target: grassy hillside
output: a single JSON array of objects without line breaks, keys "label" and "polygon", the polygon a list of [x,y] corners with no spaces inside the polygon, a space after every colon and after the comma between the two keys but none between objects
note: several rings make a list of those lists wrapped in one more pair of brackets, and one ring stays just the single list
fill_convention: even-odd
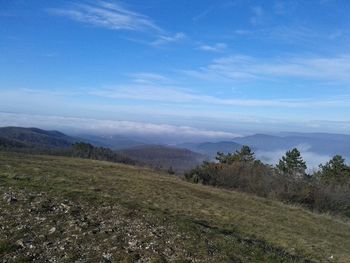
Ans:
[{"label": "grassy hillside", "polygon": [[240,193],[187,183],[177,178],[157,173],[151,170],[106,162],[59,157],[37,156],[0,152],[0,262],[23,262],[31,260],[38,262],[49,260],[60,262],[72,262],[76,260],[98,262],[194,262],[350,262],[350,224],[326,216],[313,214],[302,209]]}]

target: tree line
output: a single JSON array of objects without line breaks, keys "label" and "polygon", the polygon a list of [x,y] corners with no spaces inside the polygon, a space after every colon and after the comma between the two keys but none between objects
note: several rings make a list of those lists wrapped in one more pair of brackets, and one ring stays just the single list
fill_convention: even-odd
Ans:
[{"label": "tree line", "polygon": [[216,157],[216,162],[206,162],[185,174],[185,179],[191,182],[237,190],[254,194],[260,196],[295,204],[299,204],[312,210],[322,212],[329,212],[339,214],[350,217],[350,166],[346,164],[345,159],[339,155],[334,156],[331,160],[324,164],[320,165],[318,170],[310,173],[307,172],[307,167],[306,163],[303,159],[299,150],[295,148],[286,152],[276,165],[268,165],[256,159],[253,151],[247,146],[243,146],[240,150],[233,153],[226,154],[219,152]]},{"label": "tree line", "polygon": [[132,165],[140,164],[139,163],[123,154],[114,152],[114,151],[108,148],[100,147],[96,147],[89,143],[79,142],[75,143],[68,147],[57,148],[35,147],[30,147],[26,145],[3,139],[0,138],[0,150],[7,151],[11,151],[25,153],[34,154],[53,155],[58,156],[73,157],[98,160],[107,161],[118,163],[122,163]]}]

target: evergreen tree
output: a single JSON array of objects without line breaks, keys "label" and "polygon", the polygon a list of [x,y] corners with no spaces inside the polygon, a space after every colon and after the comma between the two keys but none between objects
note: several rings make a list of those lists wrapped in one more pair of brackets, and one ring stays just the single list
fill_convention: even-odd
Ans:
[{"label": "evergreen tree", "polygon": [[239,152],[236,152],[236,156],[237,154],[238,156],[239,161],[248,162],[253,162],[255,160],[254,153],[249,146],[243,146]]},{"label": "evergreen tree", "polygon": [[255,160],[254,153],[250,148],[249,146],[244,146],[239,150],[241,151],[237,151],[233,154],[231,153],[225,154],[221,152],[218,152],[217,155],[216,160],[223,164],[232,164],[235,162],[252,162]]},{"label": "evergreen tree", "polygon": [[276,167],[282,174],[291,175],[297,177],[301,177],[305,175],[306,174],[305,172],[307,168],[305,161],[302,158],[300,153],[298,149],[294,148],[293,150],[289,151],[287,151],[285,156],[282,157]]},{"label": "evergreen tree", "polygon": [[320,170],[319,175],[322,181],[326,182],[327,183],[342,183],[349,182],[350,180],[350,166],[349,166],[345,163],[345,159],[341,156],[340,155],[336,155],[328,162],[324,165],[320,165]]}]

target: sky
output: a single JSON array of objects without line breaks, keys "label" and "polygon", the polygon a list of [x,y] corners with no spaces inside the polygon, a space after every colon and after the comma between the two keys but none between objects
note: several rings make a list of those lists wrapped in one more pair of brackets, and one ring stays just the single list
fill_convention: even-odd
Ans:
[{"label": "sky", "polygon": [[229,138],[233,136],[259,132],[300,131],[350,133],[350,2],[346,0],[310,0],[306,1],[270,0],[223,0],[219,1],[199,0],[154,0],[94,1],[0,0],[0,126],[10,125],[33,126],[48,128],[84,129],[114,133],[125,133],[138,132],[188,134],[214,138]]}]

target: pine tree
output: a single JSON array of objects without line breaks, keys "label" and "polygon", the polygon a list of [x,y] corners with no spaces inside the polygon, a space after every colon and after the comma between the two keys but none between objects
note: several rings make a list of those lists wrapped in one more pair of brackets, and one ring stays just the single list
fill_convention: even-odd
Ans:
[{"label": "pine tree", "polygon": [[221,163],[224,164],[231,164],[235,162],[251,162],[255,161],[254,153],[249,146],[244,146],[239,150],[241,151],[237,151],[233,154],[231,153],[225,154],[221,152],[218,152],[217,155],[216,159]]},{"label": "pine tree", "polygon": [[236,155],[238,155],[239,160],[245,162],[253,162],[255,160],[254,153],[249,146],[243,146],[239,152],[237,150]]},{"label": "pine tree", "polygon": [[297,177],[301,177],[305,175],[306,174],[305,172],[307,168],[305,161],[302,158],[300,153],[298,149],[294,148],[293,150],[289,151],[287,151],[285,156],[282,157],[276,167],[283,174],[292,176]]},{"label": "pine tree", "polygon": [[341,156],[340,155],[336,155],[328,162],[324,165],[320,165],[320,170],[319,175],[322,181],[326,182],[327,183],[344,183],[348,181],[350,181],[350,166],[349,166],[345,163],[345,159]]}]

